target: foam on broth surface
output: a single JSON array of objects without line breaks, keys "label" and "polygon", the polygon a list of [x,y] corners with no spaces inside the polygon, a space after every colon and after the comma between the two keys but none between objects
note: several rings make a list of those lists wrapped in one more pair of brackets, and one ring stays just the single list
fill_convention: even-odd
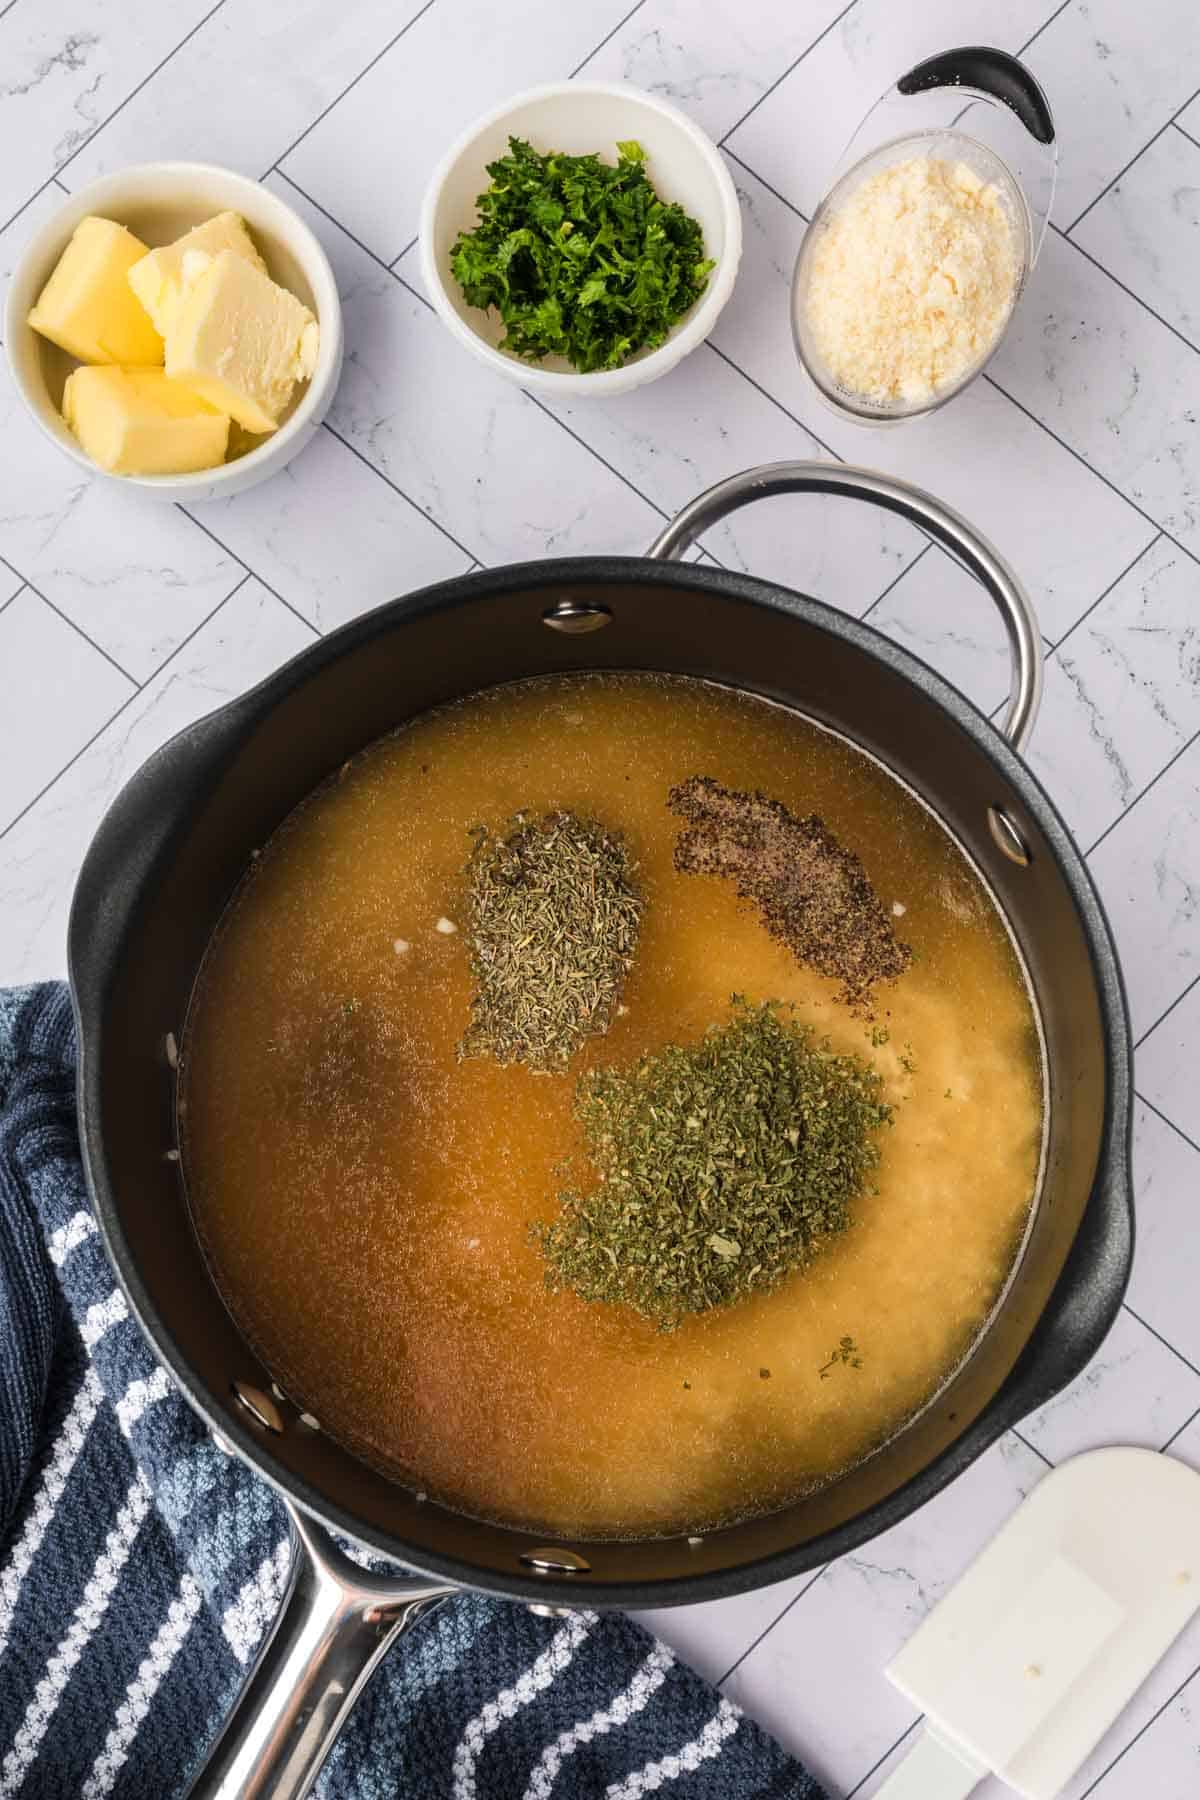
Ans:
[{"label": "foam on broth surface", "polygon": [[[1011,1268],[1031,1206],[1042,1130],[1042,1069],[1032,1005],[1008,936],[980,880],[940,825],[874,762],[791,713],[745,696],[674,677],[553,677],[493,691],[426,716],[366,750],[287,819],[256,861],[211,946],[190,1012],[180,1075],[184,1162],[191,1206],[215,1276],[232,1312],[285,1389],[346,1444],[399,1478],[473,1515],[577,1535],[642,1534],[693,1528],[771,1508],[834,1476],[887,1437],[938,1388],[984,1323]],[[554,1214],[557,1164],[580,1143],[571,1105],[578,1070],[698,1036],[727,1015],[730,993],[790,1000],[835,1046],[875,1061],[897,1114],[883,1134],[877,1193],[859,1199],[854,1226],[780,1290],[660,1333],[633,1313],[547,1292],[528,1221]],[[560,1076],[455,1057],[470,1001],[463,872],[474,823],[500,828],[519,810],[574,809],[626,832],[647,902],[624,1014]],[[722,880],[676,873],[667,789],[697,772],[819,815],[862,862],[918,960],[876,1003],[887,1043],[833,999],[837,984],[800,967]],[[845,1335],[853,1337],[863,1366],[822,1367]]]}]

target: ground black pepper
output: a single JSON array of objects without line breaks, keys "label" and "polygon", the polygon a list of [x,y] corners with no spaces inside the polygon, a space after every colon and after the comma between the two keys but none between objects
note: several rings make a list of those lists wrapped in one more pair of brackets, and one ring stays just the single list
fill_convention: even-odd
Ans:
[{"label": "ground black pepper", "polygon": [[709,777],[696,776],[670,790],[669,804],[687,825],[675,848],[674,864],[681,872],[714,875],[735,881],[739,896],[757,906],[766,929],[791,950],[798,960],[841,983],[839,997],[856,1011],[867,1012],[874,983],[898,978],[912,961],[912,950],[897,939],[890,917],[875,894],[858,857],[839,842],[817,814],[800,817],[766,795],[725,788]]}]

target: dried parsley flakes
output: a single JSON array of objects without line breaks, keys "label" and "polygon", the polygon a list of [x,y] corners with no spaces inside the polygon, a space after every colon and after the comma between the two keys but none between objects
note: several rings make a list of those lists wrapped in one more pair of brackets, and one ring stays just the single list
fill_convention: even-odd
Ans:
[{"label": "dried parsley flakes", "polygon": [[592,1188],[562,1193],[558,1218],[532,1226],[532,1235],[545,1254],[549,1286],[572,1288],[586,1300],[625,1303],[667,1330],[688,1316],[770,1289],[812,1260],[825,1239],[849,1225],[852,1207],[878,1160],[877,1130],[893,1116],[881,1099],[882,1077],[858,1056],[834,1053],[777,1001],[755,1006],[734,995],[732,1017],[692,1047],[670,1046],[644,1056],[629,1069],[602,1067],[583,1074],[577,1087],[576,1112],[597,1178]]},{"label": "dried parsley flakes", "polygon": [[615,167],[594,155],[541,154],[521,139],[509,137],[509,154],[486,166],[492,185],[477,198],[479,224],[458,237],[450,253],[451,268],[469,306],[498,309],[507,331],[500,347],[529,362],[560,353],[581,373],[618,368],[639,351],[661,345],[676,322],[704,292],[713,263],[705,259],[702,226],[677,204],[662,202],[646,174],[644,149],[634,141],[619,142]]},{"label": "dried parsley flakes", "polygon": [[826,1379],[832,1370],[839,1364],[858,1369],[862,1368],[862,1359],[855,1340],[851,1335],[843,1335],[825,1363],[819,1368],[818,1373],[821,1379]]},{"label": "dried parsley flakes", "polygon": [[490,1055],[503,1064],[519,1062],[541,1072],[560,1069],[587,1038],[608,1030],[636,947],[642,904],[634,883],[635,870],[621,836],[566,810],[533,821],[518,814],[508,835],[499,839],[480,826],[467,868],[470,923],[470,965],[477,987],[471,1003],[471,1022],[459,1048],[462,1056]]}]

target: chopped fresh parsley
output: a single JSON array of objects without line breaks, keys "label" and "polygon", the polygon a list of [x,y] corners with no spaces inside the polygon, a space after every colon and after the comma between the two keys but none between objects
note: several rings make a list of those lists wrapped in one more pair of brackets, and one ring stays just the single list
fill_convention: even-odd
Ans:
[{"label": "chopped fresh parsley", "polygon": [[663,203],[646,176],[644,148],[634,141],[618,142],[615,167],[595,155],[541,154],[521,139],[509,138],[509,154],[488,166],[492,186],[478,198],[479,223],[474,230],[460,234],[451,252],[451,268],[470,306],[497,308],[507,330],[501,347],[530,362],[559,353],[581,372],[618,368],[637,352],[662,344],[674,324],[703,293],[714,262],[705,259],[702,227],[677,204]]}]

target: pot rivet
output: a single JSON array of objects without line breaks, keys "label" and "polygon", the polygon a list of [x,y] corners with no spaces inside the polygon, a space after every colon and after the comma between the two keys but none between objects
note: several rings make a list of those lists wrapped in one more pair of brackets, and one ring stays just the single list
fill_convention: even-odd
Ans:
[{"label": "pot rivet", "polygon": [[539,1602],[527,1603],[527,1611],[534,1616],[550,1619],[559,1619],[571,1617],[573,1609]]},{"label": "pot rivet", "polygon": [[260,1389],[244,1381],[235,1380],[230,1384],[234,1396],[242,1406],[260,1425],[276,1434],[282,1434],[284,1427],[282,1416],[274,1400]]},{"label": "pot rivet", "polygon": [[590,1572],[591,1564],[576,1552],[558,1546],[542,1547],[520,1553],[520,1561],[543,1573],[570,1575],[582,1572]]},{"label": "pot rivet", "polygon": [[989,830],[995,844],[1008,859],[1020,867],[1028,867],[1032,861],[1032,854],[1022,833],[1005,810],[997,806],[988,806],[987,813]]},{"label": "pot rivet", "polygon": [[544,624],[549,628],[562,633],[574,635],[593,632],[611,624],[613,615],[609,608],[602,605],[577,601],[567,596],[545,610],[542,616]]}]

